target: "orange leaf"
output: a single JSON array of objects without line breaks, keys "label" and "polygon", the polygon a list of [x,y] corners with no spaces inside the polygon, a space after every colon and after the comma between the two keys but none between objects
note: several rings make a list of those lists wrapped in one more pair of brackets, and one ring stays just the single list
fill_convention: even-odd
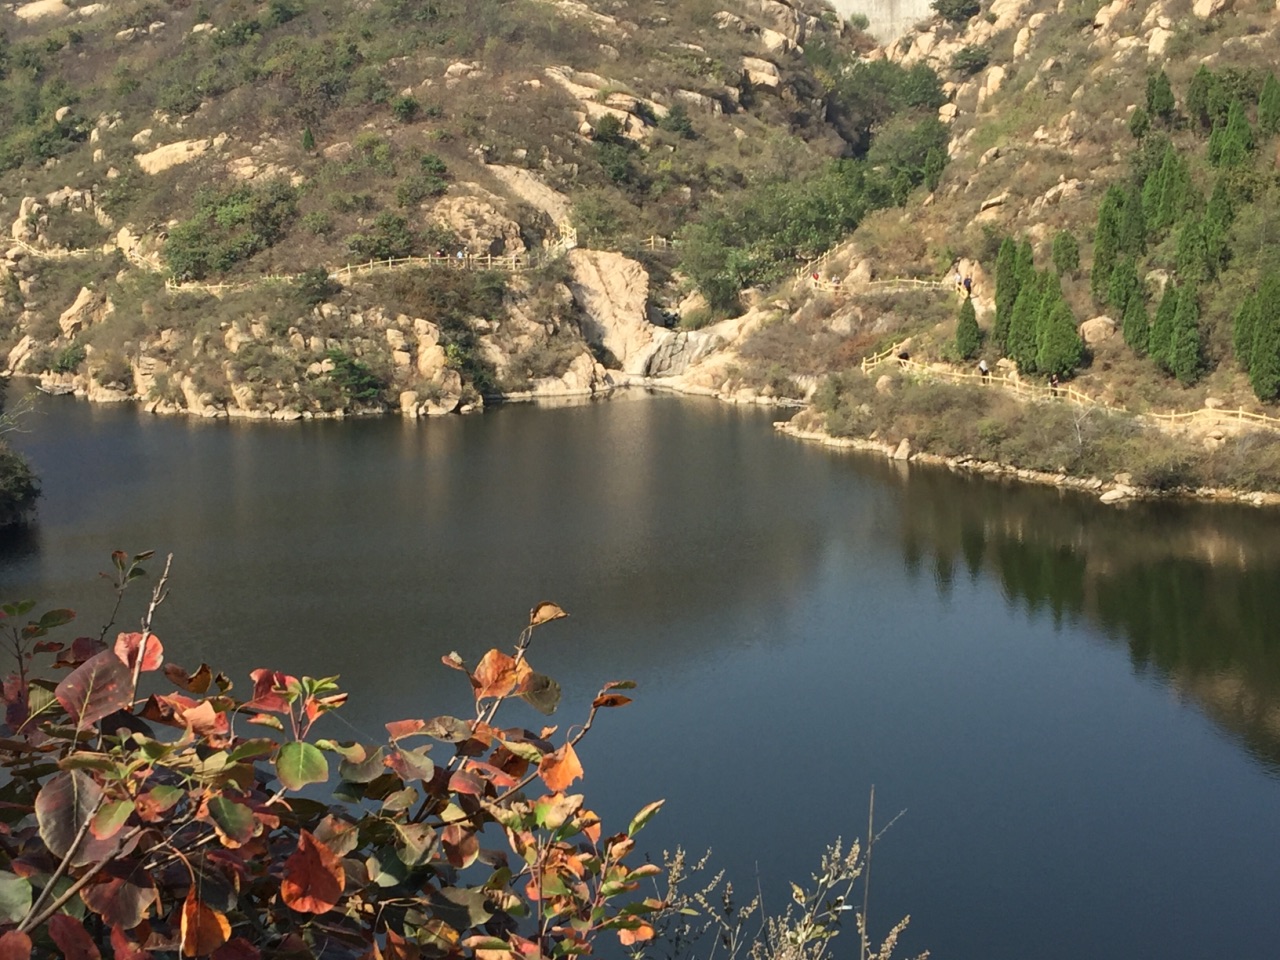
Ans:
[{"label": "orange leaf", "polygon": [[427,728],[427,723],[422,718],[390,722],[385,724],[390,740],[394,742],[402,738],[420,734]]},{"label": "orange leaf", "polygon": [[114,649],[115,655],[131,669],[135,667],[140,650],[142,650],[142,658],[141,671],[152,671],[159,669],[163,661],[163,646],[156,635],[148,632],[144,648],[142,633],[122,633],[118,635]]},{"label": "orange leaf", "polygon": [[594,699],[592,706],[596,708],[606,708],[623,706],[632,702],[632,698],[619,694],[601,694]]},{"label": "orange leaf", "polygon": [[29,960],[32,950],[32,942],[26,933],[15,930],[11,930],[0,936],[0,960]]},{"label": "orange leaf", "polygon": [[518,681],[516,661],[510,656],[496,649],[492,649],[485,655],[477,666],[472,676],[476,699],[507,696],[513,691]]},{"label": "orange leaf", "polygon": [[559,748],[543,757],[539,765],[539,774],[550,791],[564,791],[576,780],[583,776],[584,771],[572,744],[566,743]]},{"label": "orange leaf", "polygon": [[634,930],[630,930],[623,928],[618,930],[618,934],[620,942],[623,946],[628,946],[640,941],[646,941],[652,939],[655,934],[654,928],[649,923],[641,922]]},{"label": "orange leaf", "polygon": [[182,955],[186,957],[206,956],[224,944],[230,936],[231,928],[227,918],[221,913],[198,900],[194,888],[188,894],[182,909],[180,925],[180,938]]},{"label": "orange leaf", "polygon": [[285,874],[281,886],[281,897],[288,906],[298,912],[320,914],[328,912],[340,901],[345,885],[345,872],[336,854],[306,830],[300,830],[298,850],[285,861]]}]

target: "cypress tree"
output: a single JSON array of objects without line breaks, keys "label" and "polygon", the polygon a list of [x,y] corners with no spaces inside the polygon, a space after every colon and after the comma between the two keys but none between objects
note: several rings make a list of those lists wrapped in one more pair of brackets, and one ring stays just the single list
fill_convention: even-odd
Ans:
[{"label": "cypress tree", "polygon": [[1201,368],[1201,341],[1198,323],[1199,311],[1195,287],[1189,287],[1180,293],[1174,320],[1169,355],[1169,369],[1184,386],[1192,383],[1198,378]]},{"label": "cypress tree", "polygon": [[1112,185],[1107,191],[1100,207],[1095,237],[1094,259],[1091,271],[1091,291],[1096,301],[1105,303],[1109,283],[1120,247],[1120,238],[1125,194],[1119,186]]},{"label": "cypress tree", "polygon": [[1141,300],[1141,284],[1135,261],[1130,257],[1125,257],[1117,265],[1112,274],[1112,278],[1108,288],[1108,301],[1113,306],[1117,316],[1123,317],[1127,310],[1130,299],[1136,297]]},{"label": "cypress tree", "polygon": [[1058,300],[1046,320],[1036,362],[1040,372],[1065,377],[1070,376],[1081,363],[1084,353],[1084,345],[1079,335],[1069,305],[1063,300]]},{"label": "cypress tree", "polygon": [[1258,105],[1258,123],[1260,132],[1266,135],[1273,135],[1280,132],[1280,83],[1273,73],[1269,73],[1262,87]]},{"label": "cypress tree", "polygon": [[1141,256],[1146,250],[1147,221],[1143,201],[1141,186],[1136,181],[1131,183],[1126,193],[1121,220],[1119,251],[1136,256]]},{"label": "cypress tree", "polygon": [[1226,176],[1219,175],[1208,203],[1202,223],[1202,230],[1208,259],[1215,273],[1226,261],[1229,252],[1227,243],[1228,231],[1233,221],[1235,213]]},{"label": "cypress tree", "polygon": [[1273,401],[1280,395],[1280,273],[1266,278],[1256,296],[1258,308],[1250,360],[1250,380],[1256,396],[1265,401]]},{"label": "cypress tree", "polygon": [[1072,232],[1064,229],[1056,233],[1052,246],[1052,257],[1056,271],[1059,277],[1075,274],[1079,267],[1079,244]]},{"label": "cypress tree", "polygon": [[1045,271],[1040,280],[1041,291],[1035,314],[1035,337],[1036,365],[1041,372],[1052,372],[1039,365],[1039,358],[1052,323],[1053,315],[1059,304],[1065,303],[1060,280],[1055,274]]},{"label": "cypress tree", "polygon": [[1256,291],[1249,294],[1236,312],[1233,322],[1232,344],[1237,363],[1241,370],[1246,372],[1250,371],[1255,332],[1262,313],[1262,307],[1258,293]]},{"label": "cypress tree", "polygon": [[1170,365],[1169,360],[1171,349],[1174,321],[1180,298],[1179,290],[1169,281],[1165,287],[1161,301],[1157,309],[1155,320],[1151,327],[1148,342],[1148,354],[1163,368],[1168,369]]},{"label": "cypress tree", "polygon": [[1023,284],[1013,309],[1007,345],[1007,355],[1017,363],[1020,372],[1031,373],[1035,371],[1035,364],[1038,345],[1036,325],[1042,293],[1038,277],[1034,277],[1031,282]]},{"label": "cypress tree", "polygon": [[1136,140],[1140,140],[1146,135],[1150,128],[1151,124],[1150,117],[1146,109],[1138,105],[1130,116],[1128,124],[1129,131]]},{"label": "cypress tree", "polygon": [[1016,266],[1018,277],[1019,288],[1033,282],[1036,276],[1036,272],[1034,260],[1034,249],[1030,240],[1024,240],[1019,246]]},{"label": "cypress tree", "polygon": [[968,360],[976,356],[981,345],[981,335],[976,318],[976,313],[973,303],[972,298],[966,297],[962,303],[959,312],[956,333],[956,349],[962,359]]},{"label": "cypress tree", "polygon": [[1232,99],[1225,122],[1215,124],[1209,143],[1208,156],[1211,163],[1219,167],[1232,168],[1245,165],[1255,145],[1252,129],[1245,114],[1243,104],[1237,99]]},{"label": "cypress tree", "polygon": [[1213,264],[1205,238],[1205,233],[1201,219],[1193,217],[1185,221],[1179,234],[1177,248],[1177,270],[1180,279],[1187,282],[1198,283],[1210,280],[1214,274]]},{"label": "cypress tree", "polygon": [[308,153],[314,152],[316,145],[314,135],[310,127],[306,126],[303,131],[302,140],[302,149]]},{"label": "cypress tree", "polygon": [[1147,310],[1142,297],[1136,295],[1130,297],[1123,316],[1122,333],[1125,341],[1133,351],[1141,357],[1147,352],[1150,329]]},{"label": "cypress tree", "polygon": [[1189,168],[1186,162],[1170,144],[1166,151],[1159,175],[1159,185],[1158,204],[1154,212],[1153,226],[1157,229],[1168,229],[1180,219],[1189,207],[1192,199],[1192,188]]},{"label": "cypress tree", "polygon": [[1157,118],[1168,124],[1172,119],[1176,108],[1175,101],[1168,76],[1163,69],[1151,76],[1147,80],[1146,98],[1146,109],[1152,118]]},{"label": "cypress tree", "polygon": [[1009,326],[1012,310],[1017,297],[1020,284],[1017,266],[1018,260],[1017,245],[1011,237],[1006,236],[1001,244],[997,258],[996,273],[996,316],[993,334],[993,339],[1001,353],[1006,352]]},{"label": "cypress tree", "polygon": [[1201,64],[1190,82],[1185,101],[1186,109],[1193,125],[1202,133],[1210,129],[1214,122],[1210,112],[1210,105],[1218,80],[1206,66]]}]

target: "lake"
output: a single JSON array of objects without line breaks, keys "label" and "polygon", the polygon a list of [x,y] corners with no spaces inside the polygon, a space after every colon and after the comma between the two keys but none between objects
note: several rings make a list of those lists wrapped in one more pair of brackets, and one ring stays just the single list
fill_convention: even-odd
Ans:
[{"label": "lake", "polygon": [[[759,888],[773,911],[786,907],[789,880],[807,881],[828,841],[864,836],[872,784],[879,823],[905,811],[876,847],[870,921],[879,936],[904,913],[913,918],[900,950],[957,959],[1274,957],[1280,930],[1280,515],[1245,507],[1153,503],[1108,508],[1081,494],[1012,485],[805,445],[773,432],[770,412],[637,394],[557,410],[514,406],[467,418],[274,424],[189,421],[41,396],[17,443],[42,475],[45,493],[35,528],[0,543],[0,596],[76,607],[88,629],[108,615],[110,550],[173,552],[173,588],[155,623],[171,660],[192,668],[205,659],[243,681],[254,666],[340,677],[353,696],[323,735],[379,737],[384,720],[464,710],[470,695],[438,659],[452,649],[474,661],[488,646],[510,646],[535,602],[553,599],[572,614],[537,633],[530,660],[565,686],[560,724],[576,722],[603,681],[637,680],[636,703],[603,716],[582,748],[588,799],[618,829],[648,799],[669,800],[640,838],[655,854],[676,844],[712,854],[745,896]],[[137,622],[145,596],[131,596],[124,622]],[[854,955],[852,931],[835,955]]]}]

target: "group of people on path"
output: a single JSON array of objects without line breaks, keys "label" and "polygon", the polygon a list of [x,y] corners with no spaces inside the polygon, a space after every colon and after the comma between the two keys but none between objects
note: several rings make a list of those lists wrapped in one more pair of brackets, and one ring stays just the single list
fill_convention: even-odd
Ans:
[{"label": "group of people on path", "polygon": [[973,280],[971,275],[968,274],[962,275],[958,269],[954,275],[955,290],[960,299],[972,298],[973,294]]}]

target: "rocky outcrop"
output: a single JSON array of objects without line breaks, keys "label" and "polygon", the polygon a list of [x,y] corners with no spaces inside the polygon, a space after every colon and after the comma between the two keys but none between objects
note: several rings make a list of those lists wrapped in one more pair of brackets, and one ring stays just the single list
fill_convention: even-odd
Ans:
[{"label": "rocky outcrop", "polygon": [[641,264],[619,253],[580,249],[569,251],[567,258],[572,275],[570,289],[582,315],[582,333],[589,343],[606,351],[615,358],[620,369],[631,375],[645,375],[658,333],[669,333],[650,323],[648,317],[649,276]]},{"label": "rocky outcrop", "polygon": [[471,195],[448,196],[439,201],[432,210],[432,216],[457,236],[465,251],[474,255],[519,255],[526,251],[519,223],[501,213],[497,207],[497,198],[489,199]]},{"label": "rocky outcrop", "polygon": [[517,197],[547,215],[554,224],[569,220],[571,211],[570,203],[567,197],[548,186],[534,174],[522,168],[497,164],[490,164],[484,170],[500,182]]},{"label": "rocky outcrop", "polygon": [[211,138],[180,141],[162,146],[143,154],[139,154],[134,158],[141,170],[150,175],[155,175],[176,166],[191,162],[206,153],[212,144]]}]

